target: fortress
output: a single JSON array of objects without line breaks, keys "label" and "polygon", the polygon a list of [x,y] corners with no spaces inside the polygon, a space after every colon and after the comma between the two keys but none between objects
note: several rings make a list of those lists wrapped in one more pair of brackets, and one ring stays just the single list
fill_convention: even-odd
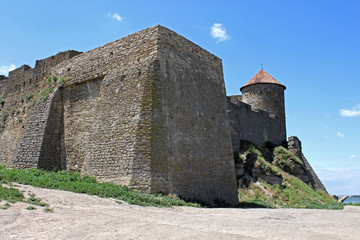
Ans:
[{"label": "fortress", "polygon": [[300,140],[292,136],[287,143],[286,134],[284,96],[285,86],[262,70],[241,88],[242,95],[226,97],[221,59],[215,56],[167,28],[157,25],[84,53],[73,51],[62,52],[46,59],[36,61],[34,69],[25,65],[9,73],[8,77],[0,76],[0,163],[10,167],[76,171],[93,176],[98,180],[123,184],[142,191],[176,194],[184,199],[197,200],[210,204],[223,203],[233,205],[237,203],[237,180],[234,153],[239,152],[240,143],[243,139],[260,145],[270,144],[287,146],[303,160],[307,169],[305,180],[316,189],[325,189],[301,152]]}]

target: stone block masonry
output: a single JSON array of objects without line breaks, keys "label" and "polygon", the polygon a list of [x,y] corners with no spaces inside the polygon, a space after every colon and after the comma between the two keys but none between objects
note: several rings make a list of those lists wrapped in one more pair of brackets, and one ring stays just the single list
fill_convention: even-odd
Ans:
[{"label": "stone block masonry", "polygon": [[[68,59],[48,68],[45,61],[37,61],[37,68],[45,72],[44,76],[56,76],[63,81],[57,81],[57,87],[46,102],[39,102],[29,114],[14,155],[12,166],[24,168],[66,169],[94,176],[100,181],[124,184],[136,189],[149,192],[159,192],[175,194],[185,199],[201,201],[210,205],[219,204],[235,205],[237,201],[237,189],[231,142],[230,128],[226,110],[226,99],[221,60],[174,32],[161,26],[155,26],[79,55],[75,54]],[[20,76],[31,68],[25,66],[13,72],[11,77]]]},{"label": "stone block masonry", "polygon": [[221,60],[208,52],[177,34],[165,28],[159,28],[159,48],[155,68],[154,82],[152,92],[152,159],[152,187],[179,194],[181,196],[191,196],[191,198],[209,201],[209,196],[215,201],[234,204],[237,200],[237,195],[234,166],[234,161],[228,160],[233,158],[231,143],[230,127],[226,109],[226,99]]},{"label": "stone block masonry", "polygon": [[238,100],[240,96],[230,96],[228,100],[227,104],[231,130],[233,149],[235,153],[239,153],[240,141],[245,140],[260,145],[264,145],[268,142],[277,145],[282,145],[286,140],[286,132],[284,124],[285,124],[284,120],[276,116],[272,116],[267,112],[260,110],[253,110],[251,105],[250,105]]},{"label": "stone block masonry", "polygon": [[[62,52],[49,58],[37,61],[34,69],[25,65],[11,72],[8,78],[0,76],[1,113],[0,138],[0,164],[21,168],[66,169],[95,177],[99,181],[126,185],[134,189],[154,193],[174,194],[184,199],[203,202],[209,205],[234,205],[238,203],[237,186],[233,153],[237,151],[241,140],[248,140],[258,144],[269,142],[281,144],[286,138],[285,116],[278,116],[242,102],[247,96],[233,96],[227,100],[225,90],[221,59],[167,28],[157,25],[84,53],[73,51]],[[273,109],[283,97],[278,99],[271,93]],[[260,90],[260,95],[249,95],[267,104]],[[47,97],[37,99],[44,90],[52,90]],[[279,106],[284,114],[284,105]]]},{"label": "stone block masonry", "polygon": [[[8,78],[4,77],[0,81],[0,96],[5,102],[0,105],[0,163],[10,166],[14,160],[15,155],[25,130],[29,124],[32,124],[30,119],[36,119],[36,110],[42,107],[36,105],[40,104],[39,100],[34,107],[34,98],[39,95],[40,91],[49,87],[46,80],[50,73],[47,71],[54,67],[59,63],[81,53],[74,51],[69,51],[67,52],[61,52],[53,56],[36,62],[35,68],[25,65],[10,72]],[[34,114],[31,113],[34,109]]]},{"label": "stone block masonry", "polygon": [[46,101],[40,101],[32,112],[30,119],[27,123],[23,134],[16,150],[12,167],[21,168],[40,168],[49,170],[60,169],[60,135],[61,111],[62,107],[61,100],[61,93],[59,89],[55,89],[55,90]]}]

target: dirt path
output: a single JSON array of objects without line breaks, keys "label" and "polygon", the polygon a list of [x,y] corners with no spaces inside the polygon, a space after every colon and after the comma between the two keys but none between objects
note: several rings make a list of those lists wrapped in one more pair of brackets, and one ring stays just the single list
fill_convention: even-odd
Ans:
[{"label": "dirt path", "polygon": [[29,186],[20,186],[21,189],[35,194],[54,209],[54,213],[45,213],[42,207],[32,210],[24,209],[29,205],[25,203],[17,203],[6,210],[0,210],[0,239],[128,239],[299,239],[303,240],[308,239],[324,240],[333,239],[360,239],[360,207],[347,207],[343,210],[276,209],[204,209],[184,207],[168,208],[143,207],[117,203],[111,199],[104,199],[97,197],[63,191],[37,188]]}]

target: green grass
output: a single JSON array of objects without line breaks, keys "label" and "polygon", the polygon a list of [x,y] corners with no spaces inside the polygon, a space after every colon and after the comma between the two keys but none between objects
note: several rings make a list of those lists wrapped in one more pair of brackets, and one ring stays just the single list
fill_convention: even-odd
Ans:
[{"label": "green grass", "polygon": [[273,164],[279,167],[283,170],[289,172],[293,172],[295,168],[299,167],[299,165],[303,166],[303,162],[294,154],[287,149],[281,146],[277,146],[279,147],[275,147],[273,152],[274,156],[274,159]]},{"label": "green grass", "polygon": [[18,169],[6,169],[4,165],[0,165],[0,182],[8,183],[13,182],[35,186],[44,188],[64,190],[79,193],[83,193],[91,195],[95,195],[106,198],[112,198],[124,201],[130,204],[134,204],[142,206],[155,206],[160,207],[183,206],[201,207],[199,204],[189,203],[179,199],[165,196],[158,194],[151,194],[134,191],[125,186],[122,186],[111,183],[99,183],[93,178],[86,176],[82,176],[76,172],[58,171],[60,172],[52,172],[36,169],[30,169],[26,170]]},{"label": "green grass", "polygon": [[0,186],[0,201],[6,201],[10,203],[14,203],[20,201],[21,201],[25,198],[24,197],[23,193],[18,190],[18,189],[10,187],[11,188],[3,187],[1,184]]},{"label": "green grass", "polygon": [[360,206],[360,203],[347,203],[343,205],[356,206]]},{"label": "green grass", "polygon": [[3,204],[5,205],[0,206],[0,209],[5,210],[9,208],[10,207],[12,206],[7,202],[8,203]]},{"label": "green grass", "polygon": [[0,95],[0,105],[3,105],[5,103],[5,99],[3,99]]},{"label": "green grass", "polygon": [[[53,212],[53,209],[49,208],[49,206],[47,203],[41,202],[41,199],[35,197],[35,194],[29,194],[29,198],[25,200],[24,193],[19,190],[15,188],[12,187],[14,186],[18,186],[11,183],[8,183],[9,187],[5,187],[1,185],[0,186],[0,201],[7,201],[4,205],[0,206],[0,209],[4,210],[8,209],[11,205],[8,203],[24,202],[29,204],[38,206],[42,207],[46,207],[44,209],[45,212]],[[30,210],[34,210],[37,208],[33,206],[29,206],[25,209]]]},{"label": "green grass", "polygon": [[29,206],[25,209],[30,210],[36,210],[37,208],[33,206]]},{"label": "green grass", "polygon": [[[248,144],[243,156],[253,153],[257,153],[257,159],[255,163],[255,167],[260,169],[267,175],[281,176],[283,180],[282,185],[270,184],[258,178],[256,182],[252,182],[248,188],[239,188],[239,197],[241,206],[249,206],[273,208],[301,208],[324,209],[343,209],[343,205],[335,200],[327,193],[320,191],[316,191],[310,186],[305,183],[298,178],[283,170],[287,169],[291,170],[295,168],[295,165],[302,165],[301,160],[288,150],[283,147],[275,147],[272,152],[268,149],[258,147],[252,144]],[[270,154],[272,154],[272,159],[269,159]]]},{"label": "green grass", "polygon": [[274,174],[272,175],[278,176],[280,173],[280,169],[279,169],[275,166],[271,164],[270,159],[271,158],[272,160],[272,155],[270,151],[264,148],[258,147],[252,144],[250,144],[249,143],[248,148],[244,153],[244,155],[250,154],[252,153],[256,153],[257,157],[257,159],[255,163],[255,168],[259,168],[260,169],[267,175]]},{"label": "green grass", "polygon": [[48,207],[50,206],[46,206],[44,210],[44,212],[49,213],[55,212],[54,211],[54,209],[50,208]]},{"label": "green grass", "polygon": [[250,203],[269,208],[300,208],[323,209],[343,209],[343,205],[339,203],[326,193],[321,191],[315,191],[309,186],[296,177],[290,176],[286,176],[284,179],[283,185],[272,185],[260,180],[258,184],[251,183],[249,189],[239,189],[239,197],[241,204]]},{"label": "green grass", "polygon": [[41,202],[41,199],[40,198],[36,198],[35,195],[36,194],[31,193],[33,194],[28,195],[30,196],[25,202],[30,204],[39,206],[44,207],[48,207],[50,206],[46,203]]},{"label": "green grass", "polygon": [[63,77],[60,77],[59,83],[60,82],[61,83],[65,83],[66,81],[67,80]]}]

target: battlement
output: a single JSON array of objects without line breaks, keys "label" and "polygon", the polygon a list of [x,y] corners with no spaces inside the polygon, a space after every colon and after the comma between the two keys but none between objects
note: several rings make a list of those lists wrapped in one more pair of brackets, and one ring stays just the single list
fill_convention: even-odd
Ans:
[{"label": "battlement", "polygon": [[[43,78],[46,74],[49,75],[49,70],[54,67],[58,64],[71,58],[82,53],[72,50],[68,50],[70,51],[61,52],[53,56],[41,60],[37,60],[34,69],[28,65],[24,65],[9,72],[9,77],[0,77],[1,84],[0,89],[0,94],[6,97],[15,98],[22,98],[24,94],[28,94],[36,90],[38,90],[43,86],[45,82]],[[11,98],[7,100],[11,102]],[[16,99],[13,101],[17,101]]]},{"label": "battlement", "polygon": [[22,65],[22,66],[11,71],[9,73],[8,77],[11,78],[17,78],[24,75],[26,71],[31,70],[33,69],[28,65],[24,65],[26,64]]},{"label": "battlement", "polygon": [[47,71],[51,68],[64,61],[82,53],[82,52],[75,51],[73,50],[68,50],[70,51],[60,52],[57,54],[47,58],[39,60],[36,60],[35,68],[32,68],[28,65],[24,65],[9,72],[9,79],[29,78],[35,75],[43,73]]},{"label": "battlement", "polygon": [[235,95],[231,96],[227,96],[229,102],[230,101],[232,104],[240,106],[247,109],[247,111],[251,111],[254,113],[256,113],[266,118],[279,119],[280,119],[279,117],[274,114],[272,114],[266,111],[259,109],[254,108],[249,104],[246,103],[241,100],[242,95]]},{"label": "battlement", "polygon": [[60,52],[57,54],[47,58],[46,59],[38,60],[36,62],[34,70],[36,72],[44,72],[49,70],[53,67],[62,62],[69,59],[82,53],[74,50],[67,50],[69,51]]}]

